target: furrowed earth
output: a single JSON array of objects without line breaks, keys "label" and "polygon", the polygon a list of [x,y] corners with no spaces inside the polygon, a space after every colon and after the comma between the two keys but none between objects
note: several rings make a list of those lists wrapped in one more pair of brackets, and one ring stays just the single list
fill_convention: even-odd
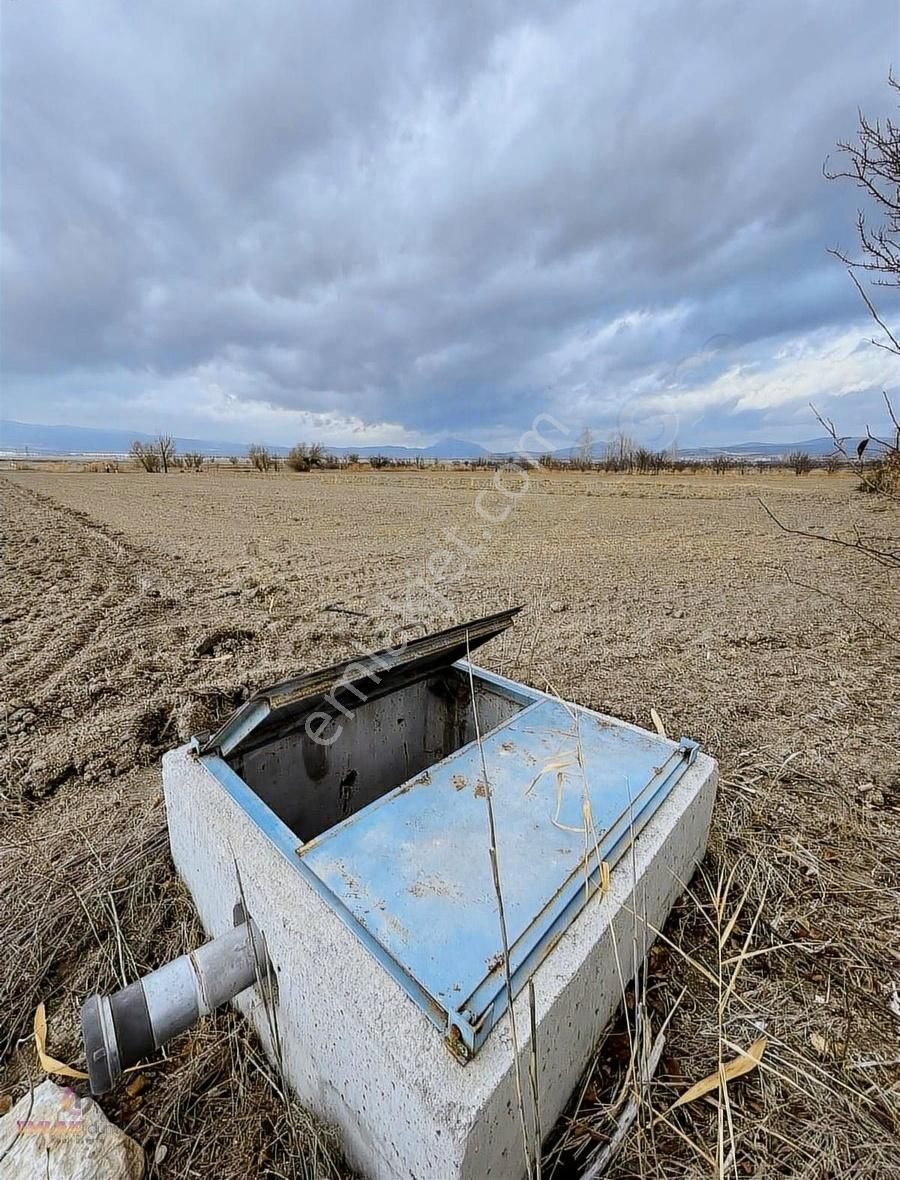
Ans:
[{"label": "furrowed earth", "polygon": [[[119,987],[200,941],[202,932],[168,858],[158,759],[163,751],[223,718],[257,686],[388,643],[404,619],[416,634],[516,603],[525,607],[512,630],[477,654],[479,664],[651,729],[653,709],[671,736],[690,735],[719,761],[722,775],[709,856],[677,905],[651,956],[645,998],[657,1027],[670,1013],[665,1054],[646,1098],[657,1119],[641,1118],[609,1176],[895,1177],[900,1156],[900,766],[896,573],[852,548],[784,531],[767,511],[789,529],[847,540],[897,537],[898,509],[858,493],[850,476],[762,474],[639,477],[545,472],[505,477],[506,497],[491,489],[491,472],[424,470],[263,474],[226,470],[164,475],[8,470],[1,476],[3,666],[0,870],[0,1098],[8,1107],[42,1076],[31,1033],[36,1006],[46,1003],[52,1056],[83,1067],[76,1014],[87,993]],[[100,1104],[147,1151],[150,1177],[347,1176],[335,1137],[286,1097],[248,1027],[232,1012],[219,1012],[141,1068]],[[628,1064],[628,1021],[613,1026],[571,1110],[547,1139],[544,1176],[570,1180],[612,1131]],[[767,1042],[760,1065],[730,1085],[720,1113],[715,1092],[672,1110],[678,1096],[763,1036]]]}]

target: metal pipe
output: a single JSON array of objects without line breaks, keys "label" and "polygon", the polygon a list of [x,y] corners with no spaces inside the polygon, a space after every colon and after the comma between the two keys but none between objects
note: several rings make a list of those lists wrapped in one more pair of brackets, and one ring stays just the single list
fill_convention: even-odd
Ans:
[{"label": "metal pipe", "polygon": [[266,971],[264,941],[253,920],[247,920],[219,937],[170,962],[110,996],[93,995],[86,1000],[81,1011],[81,1027],[92,1094],[101,1094],[111,1089],[126,1068],[154,1052],[173,1037],[193,1026],[199,1019],[257,982],[258,973]]}]

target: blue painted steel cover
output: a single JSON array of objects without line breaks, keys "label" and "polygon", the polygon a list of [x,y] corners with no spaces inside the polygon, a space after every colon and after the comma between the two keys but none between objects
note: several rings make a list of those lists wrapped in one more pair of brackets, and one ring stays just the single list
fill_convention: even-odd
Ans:
[{"label": "blue painted steel cover", "polygon": [[315,875],[388,969],[446,1033],[451,1047],[463,1061],[476,1052],[507,1005],[498,909],[490,859],[487,791],[491,790],[514,994],[519,990],[598,886],[600,861],[613,866],[695,756],[694,742],[674,742],[544,696],[476,743],[466,746],[297,850],[306,870]]}]

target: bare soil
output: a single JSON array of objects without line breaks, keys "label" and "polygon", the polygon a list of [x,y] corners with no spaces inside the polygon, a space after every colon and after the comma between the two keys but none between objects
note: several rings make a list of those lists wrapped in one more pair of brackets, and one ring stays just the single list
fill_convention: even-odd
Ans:
[{"label": "bare soil", "polygon": [[[526,607],[513,630],[478,655],[487,667],[648,727],[655,708],[670,734],[692,736],[720,761],[722,779],[710,853],[652,956],[648,995],[661,1020],[681,994],[648,1106],[661,1115],[684,1089],[765,1032],[764,1065],[729,1088],[731,1130],[722,1131],[714,1095],[636,1127],[611,1176],[893,1176],[900,1153],[900,747],[898,736],[897,588],[885,569],[846,548],[783,533],[764,511],[760,499],[788,526],[826,535],[897,535],[897,509],[857,494],[849,477],[532,475],[527,490],[504,499],[490,490],[491,473],[422,471],[260,476],[245,471],[161,476],[35,471],[2,477],[4,679],[0,791],[4,816],[0,886],[0,1093],[16,1100],[38,1069],[28,1037],[36,1004],[46,1001],[53,1055],[78,1063],[77,1010],[86,993],[120,985],[201,937],[168,858],[157,762],[162,751],[226,715],[256,686],[384,642],[404,615],[431,629],[516,602]],[[236,1015],[214,1017],[102,1105],[148,1149],[152,1176],[337,1176],[345,1174],[333,1138],[279,1094],[251,1034]],[[613,1125],[610,1106],[627,1068],[623,1023],[604,1042],[577,1111],[550,1138],[545,1176],[572,1178]],[[717,983],[738,960],[738,976],[725,995]]]}]

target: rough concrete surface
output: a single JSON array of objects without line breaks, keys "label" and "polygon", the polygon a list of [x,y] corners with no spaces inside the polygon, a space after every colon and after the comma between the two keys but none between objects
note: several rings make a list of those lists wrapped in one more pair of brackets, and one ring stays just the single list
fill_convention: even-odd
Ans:
[{"label": "rough concrete surface", "polygon": [[[192,895],[209,934],[218,935],[230,926],[242,886],[249,911],[264,935],[279,987],[276,1014],[286,1075],[304,1102],[325,1120],[339,1126],[350,1162],[370,1180],[517,1180],[524,1172],[508,1016],[497,1025],[475,1058],[464,1067],[451,1056],[435,1027],[233,800],[185,746],[163,758],[163,776],[173,860]],[[539,1080],[543,1118],[554,1120],[568,1100],[602,1030],[620,1003],[635,967],[634,950],[642,958],[705,849],[715,790],[715,763],[701,754],[638,838],[633,852],[614,867],[608,895],[595,895],[534,973],[540,1053]],[[245,993],[240,1003],[271,1052],[270,1019],[259,997]],[[523,1067],[527,1070],[527,997],[522,993],[516,1003]],[[470,854],[488,856],[487,842]]]}]

